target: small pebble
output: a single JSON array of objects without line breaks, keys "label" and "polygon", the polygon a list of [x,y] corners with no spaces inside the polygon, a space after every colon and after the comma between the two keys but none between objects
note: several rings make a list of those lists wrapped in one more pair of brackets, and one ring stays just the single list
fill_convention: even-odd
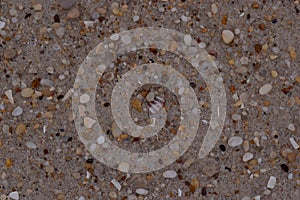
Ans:
[{"label": "small pebble", "polygon": [[116,187],[118,191],[121,191],[121,184],[117,181],[114,179],[112,179],[111,183]]},{"label": "small pebble", "polygon": [[140,195],[147,195],[149,193],[148,190],[140,188],[138,189],[136,189],[136,193]]},{"label": "small pebble", "polygon": [[39,11],[43,10],[42,9],[42,4],[38,3],[33,5],[34,10]]},{"label": "small pebble", "polygon": [[234,38],[234,33],[232,31],[228,30],[224,30],[222,33],[222,36],[224,43],[228,44],[232,42]]},{"label": "small pebble", "polygon": [[115,122],[113,122],[112,125],[112,133],[113,137],[117,138],[122,134],[122,130],[119,128]]},{"label": "small pebble", "polygon": [[286,172],[288,173],[289,171],[289,167],[285,164],[281,164],[281,169]]},{"label": "small pebble", "polygon": [[288,126],[288,130],[292,131],[293,133],[296,129],[295,128],[295,125],[292,123],[291,122]]},{"label": "small pebble", "polygon": [[16,128],[15,134],[16,133],[18,135],[20,135],[24,133],[25,133],[26,129],[26,125],[22,123],[19,123]]},{"label": "small pebble", "polygon": [[134,16],[133,17],[133,21],[135,22],[139,20],[140,18],[140,17],[136,15]]},{"label": "small pebble", "polygon": [[192,38],[190,34],[188,34],[184,36],[184,42],[186,45],[190,45],[192,40]]},{"label": "small pebble", "polygon": [[67,15],[68,18],[71,19],[75,19],[80,16],[80,11],[76,8],[72,8],[74,9],[71,9]]},{"label": "small pebble", "polygon": [[118,167],[118,171],[119,170],[126,173],[129,172],[129,166],[130,168],[129,163],[125,162],[121,162]]},{"label": "small pebble", "polygon": [[33,89],[29,88],[24,88],[21,93],[21,96],[27,98],[31,97],[33,95],[34,91]]},{"label": "small pebble", "polygon": [[86,94],[84,94],[80,96],[80,103],[85,104],[89,102],[90,98],[90,96]]},{"label": "small pebble", "polygon": [[243,162],[247,162],[253,158],[255,156],[251,153],[248,152],[244,154],[243,159],[242,157]]},{"label": "small pebble", "polygon": [[13,199],[14,200],[19,200],[19,193],[16,191],[9,193],[9,198]]},{"label": "small pebble", "polygon": [[5,92],[5,96],[6,95],[8,99],[11,104],[14,104],[14,100],[12,94],[12,90],[8,90]]},{"label": "small pebble", "polygon": [[173,178],[177,177],[177,173],[173,170],[167,170],[169,171],[165,171],[163,174],[163,177],[166,178]]},{"label": "small pebble", "polygon": [[13,110],[12,115],[12,116],[16,117],[22,115],[23,111],[23,109],[19,106],[18,106]]},{"label": "small pebble", "polygon": [[272,189],[275,187],[276,181],[276,177],[272,176],[271,175],[267,184],[267,188]]},{"label": "small pebble", "polygon": [[9,49],[5,51],[4,52],[4,58],[9,59],[13,58],[17,55],[15,50],[13,49]]},{"label": "small pebble", "polygon": [[211,5],[211,11],[214,15],[215,14],[218,12],[218,8],[216,4],[215,3]]},{"label": "small pebble", "polygon": [[88,117],[85,117],[84,120],[84,125],[86,128],[90,128],[97,122],[95,120]]},{"label": "small pebble", "polygon": [[131,196],[130,194],[127,198],[127,200],[138,200],[138,199],[136,195],[131,194]]},{"label": "small pebble", "polygon": [[235,136],[231,137],[228,141],[228,145],[231,147],[235,147],[241,145],[243,143],[243,139],[241,137],[237,136]]},{"label": "small pebble", "polygon": [[294,138],[291,138],[289,139],[294,149],[298,149],[299,147],[298,143],[296,142]]},{"label": "small pebble", "polygon": [[59,0],[59,5],[64,9],[68,9],[72,8],[72,6],[79,0]]},{"label": "small pebble", "polygon": [[6,24],[5,22],[1,21],[0,22],[0,30],[4,28]]},{"label": "small pebble", "polygon": [[233,114],[232,116],[232,120],[236,121],[240,121],[241,119],[241,115],[237,114]]},{"label": "small pebble", "polygon": [[269,93],[272,89],[272,85],[270,84],[266,84],[262,86],[259,90],[259,94],[261,95],[265,95]]},{"label": "small pebble", "polygon": [[30,149],[36,149],[37,148],[36,144],[35,144],[31,142],[26,142],[26,146]]},{"label": "small pebble", "polygon": [[293,173],[289,173],[288,175],[288,179],[291,180],[293,179]]},{"label": "small pebble", "polygon": [[99,144],[103,144],[105,141],[105,137],[103,136],[101,136],[97,138],[97,143]]}]

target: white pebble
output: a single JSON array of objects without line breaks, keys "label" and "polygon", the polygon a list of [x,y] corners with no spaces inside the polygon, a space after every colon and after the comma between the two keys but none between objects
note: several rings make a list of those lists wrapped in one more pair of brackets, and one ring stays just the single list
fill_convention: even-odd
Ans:
[{"label": "white pebble", "polygon": [[228,44],[232,42],[234,38],[234,33],[232,31],[228,30],[224,30],[222,33],[222,36],[224,43]]},{"label": "white pebble", "polygon": [[259,90],[260,95],[265,95],[269,93],[272,89],[272,85],[270,84],[266,84],[262,86]]},{"label": "white pebble", "polygon": [[103,144],[105,141],[105,137],[103,136],[101,136],[97,138],[97,143],[99,144]]},{"label": "white pebble", "polygon": [[215,3],[211,5],[211,11],[214,15],[215,14],[218,12],[218,8],[216,4]]},{"label": "white pebble", "polygon": [[26,145],[29,149],[36,149],[37,148],[36,144],[35,144],[31,142],[27,142]]},{"label": "white pebble", "polygon": [[[119,34],[114,34],[110,36],[110,39],[114,41],[118,40],[119,38]],[[103,65],[102,63],[101,67]],[[105,67],[105,66],[104,65],[104,67]]]},{"label": "white pebble", "polygon": [[288,126],[288,130],[292,131],[293,133],[296,129],[295,128],[295,125],[292,123],[291,122]]},{"label": "white pebble", "polygon": [[204,48],[206,47],[206,43],[202,42],[200,42],[199,45],[199,47],[203,49]]},{"label": "white pebble", "polygon": [[228,141],[228,145],[231,147],[235,147],[241,145],[243,143],[243,139],[241,137],[237,136],[235,136],[231,137]]},{"label": "white pebble", "polygon": [[5,22],[1,21],[0,22],[0,30],[4,28],[6,24]]},{"label": "white pebble", "polygon": [[80,103],[85,104],[89,102],[90,98],[90,96],[86,94],[82,94],[84,95],[80,96]]},{"label": "white pebble", "polygon": [[131,42],[131,37],[127,35],[121,37],[121,41],[125,44],[130,44]]},{"label": "white pebble", "polygon": [[276,177],[272,176],[271,175],[267,184],[267,188],[272,189],[275,187],[276,181]]},{"label": "white pebble", "polygon": [[288,179],[291,180],[293,179],[293,173],[289,173],[288,175]]},{"label": "white pebble", "polygon": [[242,157],[243,162],[247,162],[253,158],[255,156],[251,153],[248,152],[244,154],[243,159]]},{"label": "white pebble", "polygon": [[9,193],[9,198],[13,199],[14,200],[19,200],[19,193],[16,191]]},{"label": "white pebble", "polygon": [[138,189],[136,189],[136,193],[140,195],[147,195],[148,194],[148,190],[140,188]]},{"label": "white pebble", "polygon": [[80,196],[78,200],[85,200],[85,197],[81,196]]},{"label": "white pebble", "polygon": [[114,179],[113,178],[111,182],[118,190],[119,192],[121,189],[121,184],[117,181]]},{"label": "white pebble", "polygon": [[86,128],[90,128],[97,122],[95,120],[88,117],[85,117],[84,120],[84,125]]},{"label": "white pebble", "polygon": [[256,197],[255,195],[254,200],[260,200],[261,198],[261,196],[259,195],[257,196]]},{"label": "white pebble", "polygon": [[134,16],[133,17],[133,21],[135,22],[139,20],[140,18],[140,17],[136,15]]},{"label": "white pebble", "polygon": [[296,142],[294,138],[291,138],[289,139],[294,149],[298,149],[299,147],[298,143]]},{"label": "white pebble", "polygon": [[192,40],[192,38],[190,34],[188,34],[184,36],[184,42],[186,45],[190,45]]},{"label": "white pebble", "polygon": [[5,92],[5,94],[9,100],[11,104],[14,104],[14,100],[12,94],[12,90],[9,90]]},{"label": "white pebble", "polygon": [[21,115],[23,113],[23,109],[19,106],[15,108],[12,113],[12,116],[16,117]]},{"label": "white pebble", "polygon": [[167,170],[169,171],[165,171],[163,174],[163,177],[166,178],[173,178],[177,177],[177,173],[173,170]]},{"label": "white pebble", "polygon": [[237,114],[233,114],[232,116],[232,120],[236,121],[240,121],[241,119],[241,115]]}]

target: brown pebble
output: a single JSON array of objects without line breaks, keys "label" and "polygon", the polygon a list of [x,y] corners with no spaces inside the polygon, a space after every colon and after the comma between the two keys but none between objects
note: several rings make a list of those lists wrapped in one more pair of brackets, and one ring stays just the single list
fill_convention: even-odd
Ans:
[{"label": "brown pebble", "polygon": [[5,164],[7,168],[11,167],[13,165],[13,161],[10,159],[6,159]]},{"label": "brown pebble", "polygon": [[253,10],[254,9],[258,9],[259,8],[259,4],[256,2],[255,1],[252,5]]},{"label": "brown pebble", "polygon": [[26,125],[22,123],[19,123],[16,128],[15,134],[16,133],[18,135],[24,134],[26,130]]},{"label": "brown pebble", "polygon": [[293,152],[289,152],[287,155],[287,159],[289,163],[291,163],[295,162],[295,161],[297,157],[297,153]]},{"label": "brown pebble", "polygon": [[13,49],[9,49],[5,51],[4,54],[4,58],[9,59],[14,58],[16,55],[16,51]]},{"label": "brown pebble", "polygon": [[261,23],[260,25],[259,23],[259,29],[264,30],[265,30],[265,24]]},{"label": "brown pebble", "polygon": [[75,19],[80,16],[80,11],[76,8],[75,8],[71,9],[72,10],[68,13],[67,17],[71,19]]},{"label": "brown pebble", "polygon": [[260,53],[262,49],[262,45],[258,44],[255,44],[255,51],[258,53]]}]

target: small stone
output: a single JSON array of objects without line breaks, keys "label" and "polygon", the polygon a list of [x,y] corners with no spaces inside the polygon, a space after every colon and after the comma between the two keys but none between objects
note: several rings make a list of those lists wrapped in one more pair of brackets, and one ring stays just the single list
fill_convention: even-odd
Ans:
[{"label": "small stone", "polygon": [[296,129],[295,128],[295,125],[292,123],[291,122],[288,126],[288,130],[292,131],[293,133]]},{"label": "small stone", "polygon": [[231,137],[228,141],[228,145],[231,147],[235,147],[241,145],[243,143],[243,139],[241,137],[237,136],[235,136]]},{"label": "small stone", "polygon": [[251,153],[248,152],[244,154],[243,159],[242,157],[243,162],[247,162],[251,160],[252,158],[253,160],[254,155]]},{"label": "small stone", "polygon": [[286,172],[288,173],[289,171],[289,167],[285,164],[281,164],[281,169]]},{"label": "small stone", "polygon": [[78,200],[85,200],[85,197],[84,196],[80,196]]},{"label": "small stone", "polygon": [[22,123],[19,123],[16,128],[15,133],[18,135],[24,134],[26,130],[26,125]]},{"label": "small stone", "polygon": [[100,144],[100,145],[105,143],[105,137],[103,136],[101,136],[97,138],[97,143]]},{"label": "small stone", "polygon": [[5,92],[5,96],[6,95],[8,99],[11,104],[14,104],[14,100],[12,94],[12,90],[8,90]]},{"label": "small stone", "polygon": [[55,169],[54,168],[53,166],[49,165],[44,168],[47,173],[49,174],[53,173]]},{"label": "small stone", "polygon": [[288,175],[288,179],[291,180],[293,179],[293,173],[289,173]]},{"label": "small stone", "polygon": [[232,42],[234,38],[234,33],[232,31],[228,30],[224,30],[222,33],[222,36],[224,43],[228,44]]},{"label": "small stone", "polygon": [[121,37],[121,41],[125,44],[127,45],[131,43],[131,37],[127,35],[125,35]]},{"label": "small stone", "polygon": [[293,152],[288,152],[286,157],[287,157],[288,162],[290,163],[294,163],[295,162],[297,157],[297,153]]},{"label": "small stone", "polygon": [[295,50],[291,50],[290,52],[290,56],[292,60],[295,60],[297,57],[296,51]]},{"label": "small stone", "polygon": [[13,49],[6,49],[8,50],[4,51],[4,58],[9,59],[13,58],[17,55],[15,50]]},{"label": "small stone", "polygon": [[6,159],[5,164],[6,167],[9,168],[13,165],[13,161],[10,159]]},{"label": "small stone", "polygon": [[195,161],[195,158],[190,158],[188,159],[184,162],[183,167],[184,169],[188,169]]},{"label": "small stone", "polygon": [[186,45],[190,45],[192,40],[192,38],[190,34],[188,34],[184,36],[184,42]]},{"label": "small stone", "polygon": [[80,103],[85,104],[89,102],[90,98],[91,97],[87,94],[84,94],[80,96]]},{"label": "small stone", "polygon": [[64,9],[69,9],[79,0],[59,0],[59,3],[63,10]]},{"label": "small stone", "polygon": [[278,76],[278,72],[274,70],[272,70],[271,73],[272,77],[275,78]]},{"label": "small stone", "polygon": [[55,32],[58,37],[61,38],[64,36],[65,32],[65,28],[63,27],[61,27],[57,29],[56,32]]},{"label": "small stone", "polygon": [[118,167],[118,171],[119,170],[123,172],[128,173],[129,171],[129,166],[130,168],[129,163],[125,162],[121,162]]},{"label": "small stone", "polygon": [[57,195],[57,199],[60,200],[64,200],[65,198],[65,194],[60,193]]},{"label": "small stone", "polygon": [[177,175],[176,171],[172,170],[168,170],[164,172],[163,175],[164,178],[171,178],[169,179],[177,177]]},{"label": "small stone", "polygon": [[34,10],[39,11],[43,10],[42,9],[42,4],[38,3],[33,5]]},{"label": "small stone", "polygon": [[118,190],[119,192],[121,189],[121,184],[117,181],[114,179],[113,178],[111,182]]},{"label": "small stone", "polygon": [[135,22],[139,20],[140,18],[140,17],[136,15],[134,16],[133,17],[133,21]]},{"label": "small stone", "polygon": [[26,146],[30,149],[36,149],[37,148],[36,144],[35,144],[31,142],[26,142]]},{"label": "small stone", "polygon": [[6,24],[5,22],[1,21],[0,22],[0,30],[4,28]]},{"label": "small stone", "polygon": [[34,91],[33,89],[29,88],[24,88],[21,93],[21,96],[27,98],[31,97],[33,95]]},{"label": "small stone", "polygon": [[84,120],[84,125],[86,128],[90,128],[97,122],[95,120],[88,117],[85,117]]},{"label": "small stone", "polygon": [[23,111],[23,109],[19,106],[17,106],[12,112],[12,116],[16,117],[22,115]]},{"label": "small stone", "polygon": [[240,61],[242,65],[247,65],[249,61],[248,57],[242,56],[244,57],[241,57]]},{"label": "small stone", "polygon": [[67,17],[71,19],[75,19],[80,16],[80,11],[76,8],[72,8],[74,9],[71,9],[67,15]]},{"label": "small stone", "polygon": [[138,189],[136,189],[136,193],[140,195],[147,195],[149,193],[148,190],[140,188]]},{"label": "small stone", "polygon": [[271,194],[271,190],[267,189],[264,191],[264,195],[268,196],[269,195]]},{"label": "small stone", "polygon": [[19,200],[19,193],[16,191],[9,193],[9,198],[13,199],[14,200]]},{"label": "small stone", "polygon": [[117,193],[113,191],[110,191],[109,193],[109,197],[111,197],[113,199],[117,199]]},{"label": "small stone", "polygon": [[299,149],[299,145],[298,144],[295,140],[294,138],[291,138],[289,139],[294,149]]},{"label": "small stone", "polygon": [[269,93],[272,89],[272,85],[270,84],[266,84],[262,86],[259,90],[259,94],[261,95],[265,95]]},{"label": "small stone", "polygon": [[231,116],[232,120],[236,121],[240,121],[241,119],[241,115],[237,114],[234,114]]},{"label": "small stone", "polygon": [[122,130],[119,128],[115,122],[113,122],[112,125],[112,133],[113,137],[117,138],[118,137],[122,134]]},{"label": "small stone", "polygon": [[216,4],[214,2],[211,6],[211,11],[214,15],[215,14],[218,12],[218,8]]},{"label": "small stone", "polygon": [[276,177],[272,176],[271,175],[267,184],[267,188],[272,189],[275,187],[276,181]]}]

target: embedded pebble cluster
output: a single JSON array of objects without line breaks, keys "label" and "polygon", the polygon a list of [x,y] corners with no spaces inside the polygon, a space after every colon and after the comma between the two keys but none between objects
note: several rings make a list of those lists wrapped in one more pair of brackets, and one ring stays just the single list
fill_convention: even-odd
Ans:
[{"label": "embedded pebble cluster", "polygon": [[[299,117],[300,101],[299,43],[298,38],[300,1],[213,1],[209,2],[189,1],[81,1],[77,0],[37,1],[12,1],[2,0],[0,12],[0,68],[1,72],[0,119],[0,199],[55,199],[59,200],[116,199],[138,200],[149,199],[240,199],[244,200],[277,199],[298,199],[300,195],[300,121]],[[197,80],[176,88],[174,92],[178,97],[195,90],[199,107],[186,107],[192,114],[200,116],[199,130],[191,147],[181,156],[177,153],[188,146],[172,145],[170,156],[151,166],[141,159],[144,169],[153,169],[161,163],[166,163],[172,156],[177,160],[167,167],[153,172],[141,173],[131,173],[131,162],[120,157],[108,157],[116,169],[111,169],[95,159],[91,152],[100,152],[99,147],[111,143],[116,146],[140,144],[140,149],[134,149],[136,153],[146,149],[147,131],[142,139],[134,138],[119,127],[119,122],[112,117],[108,87],[121,82],[126,70],[139,69],[139,65],[159,62],[181,70],[188,80]],[[79,139],[74,123],[77,116],[72,113],[72,96],[78,88],[73,88],[76,74],[82,74],[86,71],[77,71],[88,54],[98,43],[107,39],[111,40],[105,48],[117,49],[116,41],[128,47],[138,40],[133,37],[116,33],[139,27],[163,27],[181,32],[184,36],[176,39],[167,48],[181,55],[174,59],[164,50],[158,50],[154,42],[149,44],[150,49],[143,54],[142,50],[126,49],[126,55],[117,55],[115,60],[108,66],[99,64],[94,74],[104,74],[97,81],[98,87],[91,86],[91,80],[86,80],[88,87],[81,90],[81,95],[77,97],[79,106],[76,114],[82,117],[81,126],[86,133]],[[214,109],[209,99],[212,88],[203,81],[203,75],[188,71],[198,63],[191,62],[190,66],[182,63],[181,57],[195,55],[198,47],[208,52],[205,58],[198,54],[201,59],[214,61],[225,85],[227,103],[225,124],[220,138],[207,156],[200,160],[198,156],[206,132],[214,127],[215,123],[210,122],[210,115],[224,113]],[[154,102],[159,95],[165,97],[152,116],[156,119],[165,119],[170,128],[166,128],[157,120],[155,130],[161,127],[174,138],[178,133],[175,129],[192,133],[190,126],[180,126],[181,118],[177,118],[175,113],[169,112],[165,104],[176,105],[176,101],[170,101],[167,95],[143,91],[136,97],[132,97],[130,108],[124,107],[119,110],[130,110],[146,115],[141,99],[155,108]],[[84,147],[80,139],[90,138],[89,132],[96,128],[100,117],[107,123],[101,134],[93,136],[93,142]],[[99,107],[108,108],[95,116],[85,115],[97,96],[101,96]],[[95,90],[96,96],[88,95]],[[177,121],[169,120],[174,115]],[[169,144],[169,140],[163,140],[164,144]],[[94,49],[99,53],[104,49]],[[143,76],[136,81],[144,81]],[[188,48],[178,51],[183,46]],[[123,100],[130,97],[122,96]],[[121,121],[126,122],[124,116]]]}]

